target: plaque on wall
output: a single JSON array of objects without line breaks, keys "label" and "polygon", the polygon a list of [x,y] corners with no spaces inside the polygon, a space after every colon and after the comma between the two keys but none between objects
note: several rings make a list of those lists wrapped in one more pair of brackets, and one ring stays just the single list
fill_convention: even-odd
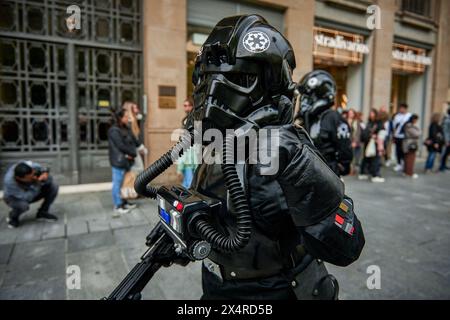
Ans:
[{"label": "plaque on wall", "polygon": [[176,86],[159,86],[159,107],[162,108],[176,108]]},{"label": "plaque on wall", "polygon": [[99,100],[98,102],[98,106],[102,108],[109,108],[110,106],[110,102],[107,100]]}]

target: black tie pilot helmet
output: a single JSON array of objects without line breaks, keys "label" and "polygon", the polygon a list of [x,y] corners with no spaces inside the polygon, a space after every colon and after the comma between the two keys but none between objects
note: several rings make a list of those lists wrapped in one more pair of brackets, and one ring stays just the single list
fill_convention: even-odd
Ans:
[{"label": "black tie pilot helmet", "polygon": [[[296,65],[293,50],[288,40],[262,17],[258,15],[241,15],[222,19],[214,28],[198,53],[192,79],[194,86],[194,105],[193,118],[220,129],[237,127],[248,117],[257,110],[269,105],[277,106],[281,97],[291,99],[295,90],[295,84],[292,80],[292,71]],[[273,112],[263,116],[269,122],[275,119]]]},{"label": "black tie pilot helmet", "polygon": [[323,70],[315,70],[308,73],[299,81],[297,88],[300,95],[300,117],[304,118],[306,114],[313,117],[317,116],[334,105],[336,93],[336,84],[331,74]]}]

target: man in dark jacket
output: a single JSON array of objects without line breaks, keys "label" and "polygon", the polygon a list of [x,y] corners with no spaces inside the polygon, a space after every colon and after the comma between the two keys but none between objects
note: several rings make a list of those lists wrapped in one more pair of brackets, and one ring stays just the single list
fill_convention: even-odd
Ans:
[{"label": "man in dark jacket", "polygon": [[139,145],[139,143],[134,136],[128,126],[128,117],[125,110],[121,109],[114,113],[115,123],[108,131],[109,151],[109,158],[112,169],[112,180],[113,185],[112,190],[112,194],[114,205],[114,211],[119,214],[128,212],[136,206],[129,204],[121,198],[120,190],[124,179],[125,173],[130,170],[131,167],[136,156],[136,149]]},{"label": "man in dark jacket", "polygon": [[16,163],[9,168],[4,178],[4,200],[8,206],[12,209],[7,220],[9,228],[15,228],[19,226],[19,216],[29,210],[29,204],[45,199],[38,211],[36,218],[51,221],[57,220],[57,217],[48,212],[51,205],[56,198],[58,191],[58,186],[49,174],[49,170],[42,167],[38,164],[30,161]]}]

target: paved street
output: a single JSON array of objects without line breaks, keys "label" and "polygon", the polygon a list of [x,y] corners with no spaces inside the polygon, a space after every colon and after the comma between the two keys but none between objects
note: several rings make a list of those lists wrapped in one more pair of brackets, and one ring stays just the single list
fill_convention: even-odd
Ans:
[{"label": "paved street", "polygon": [[[8,211],[4,203],[0,203],[0,299],[98,299],[108,294],[138,260],[145,249],[145,237],[157,220],[155,201],[139,200],[139,208],[121,218],[111,218],[111,197],[109,192],[92,193],[60,196],[53,208],[61,219],[55,224],[34,221],[37,204],[23,217],[23,226],[14,230],[7,229],[5,218]],[[422,176],[417,180],[411,180],[388,172],[386,184],[374,184],[351,177],[346,179],[347,192],[355,201],[357,213],[363,224],[366,237],[366,246],[359,261],[346,268],[328,267],[340,282],[342,299],[450,299],[450,173]],[[184,268],[176,266],[159,270],[143,293],[145,299],[197,299],[201,296],[200,265],[196,263]],[[81,290],[70,290],[66,289],[66,268],[72,265],[80,266],[81,273]],[[379,266],[381,273],[381,289],[369,290],[366,285],[367,268],[372,265]]]}]

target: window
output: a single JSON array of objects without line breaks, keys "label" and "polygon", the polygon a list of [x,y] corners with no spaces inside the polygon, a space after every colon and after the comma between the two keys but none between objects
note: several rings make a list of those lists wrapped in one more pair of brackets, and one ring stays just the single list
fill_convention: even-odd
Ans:
[{"label": "window", "polygon": [[235,15],[249,14],[252,13],[259,14],[264,17],[267,21],[281,32],[284,30],[284,13],[282,9],[266,8],[237,1],[221,0],[189,0],[187,3],[187,21],[189,25],[200,27],[213,28],[219,20],[225,17]]},{"label": "window", "polygon": [[403,0],[402,3],[402,10],[423,16],[429,17],[430,15],[431,0]]}]

